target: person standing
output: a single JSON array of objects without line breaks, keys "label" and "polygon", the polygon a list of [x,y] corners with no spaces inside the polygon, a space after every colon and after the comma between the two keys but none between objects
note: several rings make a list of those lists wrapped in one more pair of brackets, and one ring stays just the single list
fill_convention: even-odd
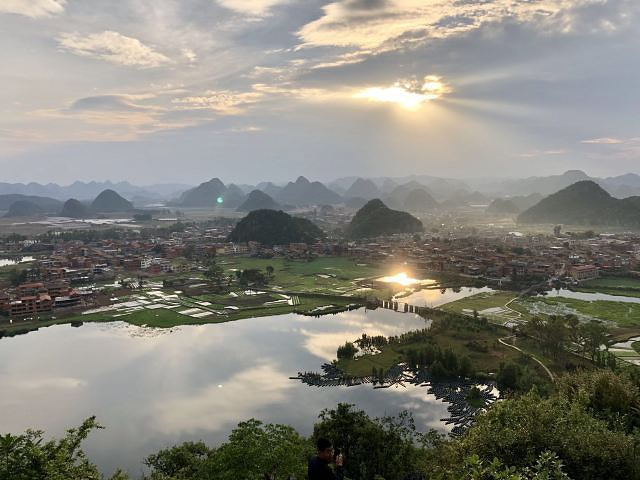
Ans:
[{"label": "person standing", "polygon": [[[319,438],[317,442],[317,454],[309,460],[308,467],[308,480],[343,480],[343,458],[341,454],[334,456],[334,450],[331,441],[325,438]],[[331,463],[335,463],[335,471],[330,467]]]}]

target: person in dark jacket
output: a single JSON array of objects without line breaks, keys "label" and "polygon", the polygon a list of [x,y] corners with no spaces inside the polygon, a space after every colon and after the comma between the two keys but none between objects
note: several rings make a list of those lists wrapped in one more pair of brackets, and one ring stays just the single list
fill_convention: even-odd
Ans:
[{"label": "person in dark jacket", "polygon": [[[334,450],[330,440],[323,438],[319,438],[317,442],[317,454],[309,460],[308,467],[308,480],[339,480],[343,479],[343,459],[341,454],[334,457]],[[329,464],[335,463],[335,473]]]}]

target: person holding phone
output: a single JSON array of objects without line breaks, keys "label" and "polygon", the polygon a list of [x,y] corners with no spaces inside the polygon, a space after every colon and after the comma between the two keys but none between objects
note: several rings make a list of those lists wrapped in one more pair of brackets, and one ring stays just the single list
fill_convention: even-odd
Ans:
[{"label": "person holding phone", "polygon": [[[317,454],[309,460],[308,467],[308,480],[339,480],[343,479],[343,467],[344,459],[339,450],[335,451],[330,440],[323,438],[319,438],[317,442]],[[335,466],[335,471],[329,466],[333,463]]]}]

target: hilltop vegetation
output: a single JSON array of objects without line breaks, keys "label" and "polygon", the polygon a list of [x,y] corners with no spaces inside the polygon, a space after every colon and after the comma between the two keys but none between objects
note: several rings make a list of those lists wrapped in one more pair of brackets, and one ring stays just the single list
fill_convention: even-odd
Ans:
[{"label": "hilltop vegetation", "polygon": [[229,237],[229,241],[238,242],[256,241],[266,245],[279,245],[293,243],[312,243],[324,236],[322,230],[307,219],[293,217],[282,211],[262,209],[252,211],[237,224]]},{"label": "hilltop vegetation", "polygon": [[405,212],[389,209],[380,199],[375,199],[370,201],[356,213],[347,229],[347,235],[352,238],[363,238],[372,237],[385,234],[404,233],[414,233],[423,231],[423,226],[420,220]]},{"label": "hilltop vegetation", "polygon": [[518,223],[560,223],[578,225],[604,225],[634,227],[640,227],[640,210],[633,200],[620,200],[613,197],[593,181],[588,180],[578,182],[543,199],[536,205],[523,212],[518,218]]},{"label": "hilltop vegetation", "polygon": [[[598,370],[567,375],[559,380],[554,392],[545,397],[534,390],[521,396],[508,397],[490,407],[486,413],[479,414],[474,425],[460,437],[446,437],[434,431],[420,433],[411,414],[404,412],[395,417],[371,418],[351,405],[341,404],[321,412],[310,437],[304,437],[287,425],[269,424],[253,419],[239,423],[223,444],[213,447],[201,442],[187,442],[166,448],[143,459],[150,472],[144,478],[148,480],[265,479],[306,478],[306,463],[314,451],[313,444],[319,437],[330,438],[343,454],[345,478],[360,480],[402,480],[409,479],[450,480],[627,480],[639,478],[640,462],[636,449],[639,441],[640,411],[638,379],[625,373]],[[0,437],[0,479],[56,479],[75,480],[100,479],[101,475],[82,450],[82,443],[92,431],[100,427],[92,416],[78,428],[69,430],[63,439],[45,441],[43,432],[28,432],[22,435],[7,434]],[[118,470],[110,479],[115,480],[135,479]]]}]

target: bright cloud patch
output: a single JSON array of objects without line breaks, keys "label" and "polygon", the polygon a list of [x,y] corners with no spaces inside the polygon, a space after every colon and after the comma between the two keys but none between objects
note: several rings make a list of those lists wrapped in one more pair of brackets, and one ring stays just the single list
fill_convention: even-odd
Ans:
[{"label": "bright cloud patch", "polygon": [[135,38],[125,36],[112,30],[83,37],[77,34],[63,34],[59,39],[60,46],[77,55],[102,59],[116,64],[146,68],[159,66],[170,61],[166,56],[152,49]]},{"label": "bright cloud patch", "polygon": [[203,96],[190,96],[173,99],[172,103],[179,105],[183,108],[195,110],[202,109],[214,110],[219,113],[224,114],[237,114],[242,112],[243,108],[258,101],[263,95],[259,92],[238,92],[225,90],[219,91],[207,91]]},{"label": "bright cloud patch", "polygon": [[273,6],[286,3],[289,0],[218,0],[219,4],[225,7],[236,11],[242,13],[253,16],[265,16]]},{"label": "bright cloud patch", "polygon": [[0,13],[10,13],[22,15],[34,18],[47,16],[63,12],[66,4],[66,0],[0,0]]},{"label": "bright cloud patch", "polygon": [[[322,7],[325,15],[299,29],[298,34],[306,46],[324,46],[353,47],[365,51],[393,48],[400,45],[407,45],[430,38],[444,38],[476,29],[487,23],[509,18],[524,22],[536,22],[540,23],[557,21],[556,15],[576,5],[593,4],[601,3],[601,0],[548,0],[526,1],[500,0],[489,1],[475,0],[453,2],[449,0],[386,0],[382,1],[352,0],[339,0]],[[566,22],[557,22],[562,30],[570,29]]]},{"label": "bright cloud patch", "polygon": [[417,110],[423,103],[439,98],[445,93],[449,91],[448,87],[436,76],[426,76],[423,81],[411,80],[400,81],[388,87],[375,87],[367,88],[355,94],[354,97],[372,101],[394,103],[399,105],[408,110]]}]

